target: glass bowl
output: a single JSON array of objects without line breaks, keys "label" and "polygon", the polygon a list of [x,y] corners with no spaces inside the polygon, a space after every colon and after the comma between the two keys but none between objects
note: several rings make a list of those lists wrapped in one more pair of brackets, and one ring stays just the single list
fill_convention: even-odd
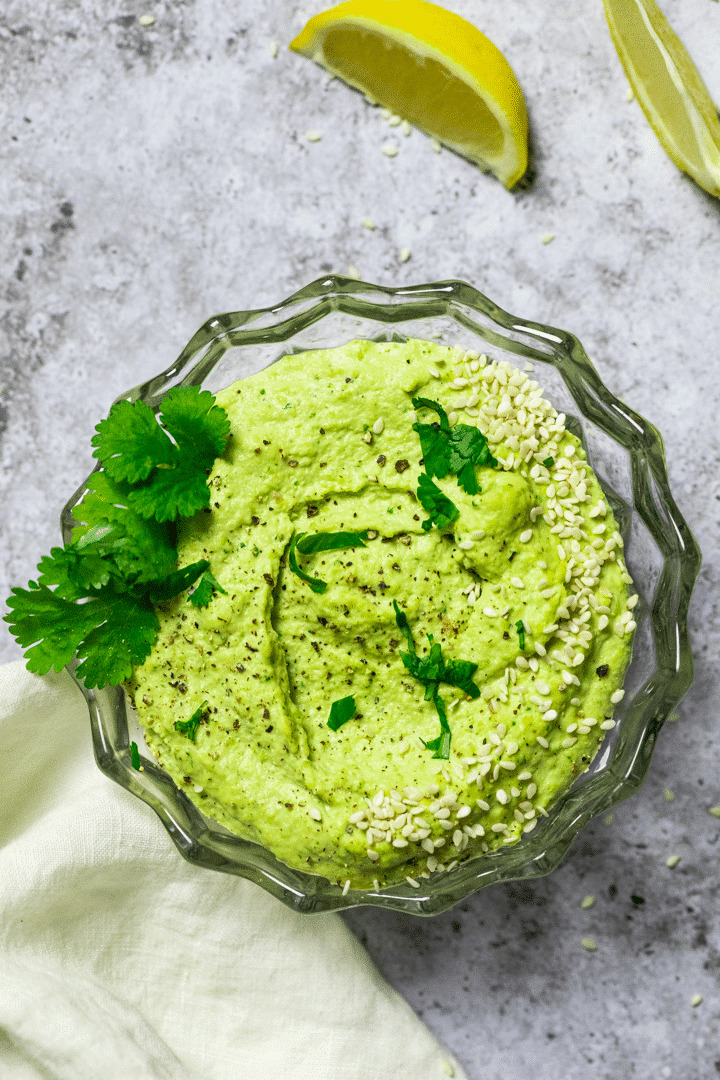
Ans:
[{"label": "glass bowl", "polygon": [[[154,809],[181,854],[192,864],[249,878],[296,911],[312,913],[368,904],[424,916],[442,912],[477,890],[492,883],[541,876],[557,868],[582,826],[637,790],[644,779],[659,730],[692,682],[693,665],[686,624],[688,604],[700,563],[700,552],[670,493],[661,436],[653,426],[609,393],[573,334],[512,316],[467,284],[456,280],[391,289],[330,275],[317,280],[271,308],[226,313],[211,318],[198,330],[174,364],[122,397],[157,407],[166,391],[179,384],[200,385],[214,392],[266,367],[288,353],[339,346],[357,337],[387,342],[418,338],[490,352],[491,358],[533,363],[534,375],[555,408],[567,415],[567,427],[581,439],[613,510],[625,542],[626,562],[640,595],[633,653],[624,684],[627,693],[616,713],[617,725],[605,738],[590,768],[552,806],[548,816],[514,845],[470,857],[448,872],[421,880],[418,890],[406,883],[375,889],[342,890],[327,879],[289,868],[265,848],[234,835],[201,813],[147,753],[140,724],[122,688],[89,690],[79,683],[89,708],[96,761],[103,772]],[[74,523],[71,511],[87,490],[84,483],[62,511],[63,540],[69,541]],[[131,741],[140,746],[142,771],[131,766]]]}]

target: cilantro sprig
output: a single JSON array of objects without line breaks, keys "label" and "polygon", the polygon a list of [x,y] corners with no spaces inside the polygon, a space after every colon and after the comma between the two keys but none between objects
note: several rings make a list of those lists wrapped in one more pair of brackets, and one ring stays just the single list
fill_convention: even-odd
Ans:
[{"label": "cilantro sprig", "polygon": [[443,700],[439,694],[439,683],[456,686],[474,699],[480,696],[480,690],[472,680],[478,664],[464,660],[445,660],[440,644],[435,642],[432,635],[428,635],[431,650],[424,656],[418,655],[413,635],[406,615],[393,599],[396,621],[408,644],[408,652],[400,651],[400,656],[407,671],[425,687],[425,700],[433,702],[437,711],[441,730],[439,736],[424,743],[426,748],[434,751],[433,757],[448,759],[452,737]]},{"label": "cilantro sprig", "polygon": [[311,576],[301,569],[297,557],[298,552],[303,555],[310,555],[321,551],[338,550],[357,547],[366,547],[365,542],[368,538],[368,529],[360,532],[342,532],[309,534],[305,533],[296,533],[291,540],[288,551],[288,564],[291,571],[310,586],[311,590],[318,595],[324,593],[327,587],[327,583],[319,578]]},{"label": "cilantro sprig", "polygon": [[199,608],[208,606],[215,592],[227,595],[227,591],[216,579],[209,570],[205,570],[196,587],[189,595],[189,600],[192,605]]},{"label": "cilantro sprig", "polygon": [[64,668],[76,654],[80,662],[76,674],[90,687],[121,684],[148,655],[160,630],[154,607],[190,588],[210,568],[206,559],[177,569],[176,521],[210,504],[206,473],[223,450],[229,434],[229,419],[210,393],[195,387],[176,387],[165,398],[158,418],[144,402],[119,401],[98,425],[92,442],[102,467],[91,476],[84,499],[72,510],[78,524],[68,545],[54,548],[38,562],[38,580],[11,591],[5,620],[25,653],[28,669],[41,675]]},{"label": "cilantro sprig", "polygon": [[458,423],[451,429],[447,414],[441,405],[431,399],[416,396],[411,402],[416,410],[428,409],[437,413],[439,421],[430,424],[417,422],[412,426],[419,436],[423,455],[424,473],[419,476],[418,498],[429,517],[422,524],[426,532],[434,526],[443,529],[459,516],[458,508],[432,481],[433,476],[441,480],[449,474],[456,475],[459,486],[471,496],[481,492],[475,473],[476,466],[497,467],[497,461],[490,451],[487,439],[477,428]]}]

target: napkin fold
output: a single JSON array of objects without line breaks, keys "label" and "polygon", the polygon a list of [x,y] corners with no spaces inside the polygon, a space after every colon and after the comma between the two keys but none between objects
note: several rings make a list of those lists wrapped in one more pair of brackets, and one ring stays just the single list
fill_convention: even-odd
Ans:
[{"label": "napkin fold", "polygon": [[0,667],[0,1071],[3,1080],[296,1080],[430,1080],[465,1075],[398,994],[384,980],[338,915],[301,916],[291,911],[248,881],[186,864],[151,810],[104,776],[94,765],[85,700],[67,674],[32,677],[19,662]]}]

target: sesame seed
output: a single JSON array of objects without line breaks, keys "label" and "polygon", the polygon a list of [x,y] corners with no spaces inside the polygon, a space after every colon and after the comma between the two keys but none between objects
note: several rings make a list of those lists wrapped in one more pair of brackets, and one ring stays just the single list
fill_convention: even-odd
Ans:
[{"label": "sesame seed", "polygon": [[381,147],[381,153],[385,156],[389,158],[394,158],[398,153],[399,148],[395,145],[391,143],[384,143]]},{"label": "sesame seed", "polygon": [[384,422],[381,416],[377,419],[376,419],[372,426],[372,430],[374,434],[378,435],[382,433],[384,429]]},{"label": "sesame seed", "polygon": [[363,217],[361,220],[361,226],[370,231],[374,231],[376,228],[374,221],[369,217]]},{"label": "sesame seed", "polygon": [[316,143],[322,140],[322,135],[319,131],[312,129],[305,132],[305,138],[308,142],[312,143]]},{"label": "sesame seed", "polygon": [[595,897],[592,895],[586,895],[583,899],[580,906],[584,909],[589,909],[594,905],[595,901]]},{"label": "sesame seed", "polygon": [[708,812],[713,816],[720,819],[720,806],[715,806],[710,808],[709,808]]},{"label": "sesame seed", "polygon": [[674,854],[667,858],[666,863],[667,868],[673,868],[679,864],[680,860],[680,855]]},{"label": "sesame seed", "polygon": [[536,736],[536,740],[544,749],[548,749],[549,745],[548,740],[541,736]]},{"label": "sesame seed", "polygon": [[596,951],[598,947],[596,943],[593,938],[587,937],[583,937],[581,942],[584,949],[588,951]]},{"label": "sesame seed", "polygon": [[520,534],[519,539],[521,543],[526,543],[530,541],[532,537],[532,529],[527,529]]},{"label": "sesame seed", "polygon": [[279,50],[277,41],[270,41],[268,44],[268,51],[271,58],[273,59],[277,58]]},{"label": "sesame seed", "polygon": [[411,252],[409,248],[404,247],[400,249],[399,256],[399,260],[401,263],[405,263],[410,260],[411,256]]},{"label": "sesame seed", "polygon": [[442,149],[440,141],[436,138],[431,136],[429,140],[431,148],[435,153],[440,154]]},{"label": "sesame seed", "polygon": [[697,1007],[702,1003],[703,999],[702,994],[696,993],[690,1000],[691,1007]]},{"label": "sesame seed", "polygon": [[420,887],[419,882],[411,876],[406,876],[406,881],[414,888],[419,889]]},{"label": "sesame seed", "polygon": [[616,704],[622,700],[625,695],[624,689],[618,689],[611,695],[610,699],[611,703]]},{"label": "sesame seed", "polygon": [[347,269],[347,276],[355,280],[360,280],[360,274],[358,270],[355,266],[351,264]]},{"label": "sesame seed", "polygon": [[613,720],[604,720],[599,726],[601,730],[607,731],[612,729],[616,726],[616,722]]},{"label": "sesame seed", "polygon": [[153,15],[148,14],[144,14],[138,18],[138,22],[141,26],[145,27],[149,27],[155,24],[156,21]]},{"label": "sesame seed", "polygon": [[470,539],[465,539],[458,542],[458,547],[463,550],[471,550],[474,546],[474,542]]}]

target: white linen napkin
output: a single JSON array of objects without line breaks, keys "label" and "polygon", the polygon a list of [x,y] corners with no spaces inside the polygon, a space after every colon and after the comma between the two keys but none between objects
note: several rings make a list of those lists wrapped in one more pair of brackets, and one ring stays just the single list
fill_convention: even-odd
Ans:
[{"label": "white linen napkin", "polygon": [[67,673],[37,678],[19,662],[0,667],[0,1071],[3,1080],[400,1080],[464,1077],[461,1069],[374,968],[368,956],[337,915],[301,916],[245,880],[188,865],[180,856],[152,811],[100,773],[93,759],[86,705]]}]

